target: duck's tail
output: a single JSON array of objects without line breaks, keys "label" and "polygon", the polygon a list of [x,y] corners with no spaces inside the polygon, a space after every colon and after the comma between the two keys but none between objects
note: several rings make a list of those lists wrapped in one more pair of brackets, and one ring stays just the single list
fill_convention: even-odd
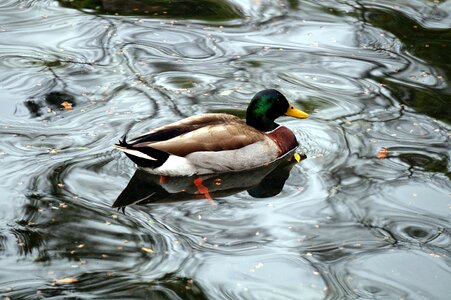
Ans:
[{"label": "duck's tail", "polygon": [[117,149],[123,152],[136,164],[140,167],[145,168],[149,168],[153,169],[161,166],[169,157],[169,153],[155,149],[150,146],[139,146],[132,144],[128,143],[126,139],[126,135],[124,135],[122,139],[120,139],[118,143],[113,146]]}]

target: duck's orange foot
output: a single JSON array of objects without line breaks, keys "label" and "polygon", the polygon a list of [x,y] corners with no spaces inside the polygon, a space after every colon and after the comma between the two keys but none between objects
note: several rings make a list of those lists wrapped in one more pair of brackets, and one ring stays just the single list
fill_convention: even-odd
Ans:
[{"label": "duck's orange foot", "polygon": [[160,179],[159,181],[161,185],[165,184],[169,181],[169,177],[168,176],[164,176],[162,175],[161,174]]},{"label": "duck's orange foot", "polygon": [[213,200],[209,193],[208,188],[203,185],[203,180],[199,177],[193,181],[193,182],[197,189],[198,193],[204,195],[207,200],[214,205],[217,205],[216,201]]}]

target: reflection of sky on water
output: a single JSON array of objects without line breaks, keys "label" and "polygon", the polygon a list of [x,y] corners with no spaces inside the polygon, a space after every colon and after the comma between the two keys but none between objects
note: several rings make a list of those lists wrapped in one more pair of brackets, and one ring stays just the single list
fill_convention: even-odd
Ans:
[{"label": "reflection of sky on water", "polygon": [[[96,15],[94,10],[63,9],[56,1],[7,1],[1,4],[0,47],[0,161],[3,167],[0,188],[0,291],[11,298],[68,295],[84,297],[149,297],[177,295],[183,298],[282,298],[408,298],[446,298],[448,293],[450,247],[449,170],[449,72],[449,1],[438,3],[423,1],[301,1],[234,1],[225,3],[237,11],[239,16],[212,23],[207,17],[191,19],[138,15]],[[241,114],[254,93],[265,87],[277,88],[313,116],[305,121],[281,118],[280,122],[293,129],[308,159],[293,167],[279,195],[257,200],[245,190],[220,198],[221,204],[213,207],[208,201],[190,200],[127,208],[125,216],[110,207],[132,177],[136,167],[110,147],[124,132],[138,133],[197,113],[225,111]],[[56,287],[52,281],[66,277],[77,278],[80,282]],[[383,146],[389,150],[386,159],[376,158]],[[73,110],[63,110],[63,101],[73,102]],[[142,251],[142,247],[153,249],[153,255]]]}]

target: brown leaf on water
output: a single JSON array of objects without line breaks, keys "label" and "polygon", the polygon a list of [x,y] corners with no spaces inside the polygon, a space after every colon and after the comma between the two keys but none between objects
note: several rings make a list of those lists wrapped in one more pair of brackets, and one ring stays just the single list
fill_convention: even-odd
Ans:
[{"label": "brown leaf on water", "polygon": [[61,103],[61,105],[63,108],[63,109],[68,111],[73,110],[72,103],[71,103],[67,101],[63,101],[65,102]]},{"label": "brown leaf on water", "polygon": [[67,277],[69,278],[64,278],[55,280],[54,283],[55,284],[59,285],[66,284],[75,283],[79,281],[79,279],[75,278]]},{"label": "brown leaf on water", "polygon": [[387,148],[383,147],[378,151],[377,156],[377,158],[380,159],[384,159],[388,156],[389,152]]}]

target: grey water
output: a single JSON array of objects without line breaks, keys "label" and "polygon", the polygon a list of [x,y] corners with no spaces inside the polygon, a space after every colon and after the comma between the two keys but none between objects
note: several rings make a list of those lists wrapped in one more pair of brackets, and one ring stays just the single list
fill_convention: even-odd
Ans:
[{"label": "grey water", "polygon": [[[451,294],[451,176],[450,169],[451,63],[451,2],[446,0],[348,0],[302,0],[278,1],[256,0],[202,1],[2,0],[0,8],[0,299],[448,299]],[[282,172],[252,173],[239,177],[211,177],[211,186],[228,185],[227,193],[211,193],[214,203],[194,191],[188,195],[163,190],[156,179],[137,172],[133,163],[111,146],[125,133],[135,135],[191,115],[209,112],[228,112],[243,116],[248,102],[258,90],[275,87],[312,116],[305,120],[282,118],[278,121],[294,131],[301,145],[296,152],[307,155],[302,161],[282,168]],[[127,193],[129,197],[124,213],[111,207]],[[174,184],[179,193],[192,183],[188,181]],[[153,201],[155,190],[163,201]]]}]

